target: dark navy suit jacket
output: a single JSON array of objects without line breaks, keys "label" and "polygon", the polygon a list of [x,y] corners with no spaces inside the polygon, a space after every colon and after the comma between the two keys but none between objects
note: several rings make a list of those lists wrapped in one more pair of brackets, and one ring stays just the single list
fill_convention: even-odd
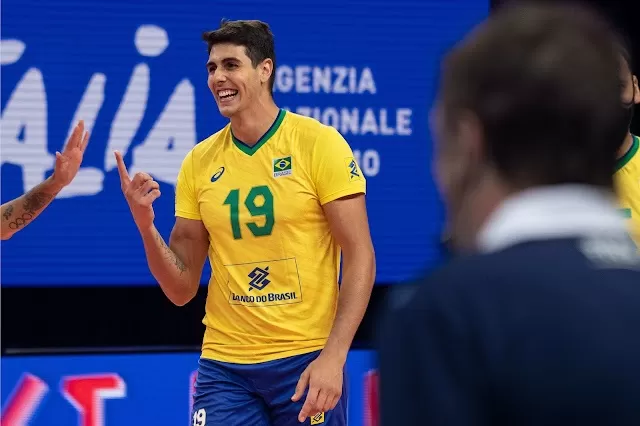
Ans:
[{"label": "dark navy suit jacket", "polygon": [[522,240],[486,253],[457,258],[418,283],[417,289],[389,314],[381,329],[379,343],[381,417],[383,426],[552,425],[607,426],[640,425],[640,257],[626,234],[585,232],[583,236]]}]

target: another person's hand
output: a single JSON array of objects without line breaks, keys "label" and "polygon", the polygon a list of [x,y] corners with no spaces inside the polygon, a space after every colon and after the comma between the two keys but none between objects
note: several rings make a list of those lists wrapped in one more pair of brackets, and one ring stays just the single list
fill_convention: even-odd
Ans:
[{"label": "another person's hand", "polygon": [[84,122],[81,120],[74,129],[62,152],[56,152],[56,157],[52,181],[61,188],[70,184],[77,174],[81,164],[85,150],[88,144],[89,134],[84,129]]}]

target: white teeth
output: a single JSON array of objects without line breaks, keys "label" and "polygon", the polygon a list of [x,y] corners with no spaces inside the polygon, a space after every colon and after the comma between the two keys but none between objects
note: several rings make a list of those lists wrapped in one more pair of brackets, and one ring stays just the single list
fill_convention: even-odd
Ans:
[{"label": "white teeth", "polygon": [[222,90],[218,92],[218,96],[221,97],[225,97],[234,95],[238,92],[234,90],[230,90],[226,89],[228,90]]}]

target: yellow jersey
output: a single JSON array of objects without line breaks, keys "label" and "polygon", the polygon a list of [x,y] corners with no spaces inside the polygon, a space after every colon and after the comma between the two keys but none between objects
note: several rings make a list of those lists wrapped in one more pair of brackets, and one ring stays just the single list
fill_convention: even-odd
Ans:
[{"label": "yellow jersey", "polygon": [[632,145],[628,152],[622,157],[618,161],[614,178],[616,188],[622,213],[630,220],[631,233],[640,248],[640,153],[638,153],[640,146],[640,138],[634,135]]},{"label": "yellow jersey", "polygon": [[339,289],[340,249],[332,235],[322,206],[339,198],[366,192],[366,182],[350,147],[338,131],[311,118],[280,110],[277,118],[267,133],[252,148],[235,138],[229,125],[195,146],[183,161],[176,186],[175,216],[203,221],[210,238],[209,258],[212,268],[203,323],[206,327],[202,348],[202,358],[244,364],[263,362],[316,351],[324,347],[334,321]]}]

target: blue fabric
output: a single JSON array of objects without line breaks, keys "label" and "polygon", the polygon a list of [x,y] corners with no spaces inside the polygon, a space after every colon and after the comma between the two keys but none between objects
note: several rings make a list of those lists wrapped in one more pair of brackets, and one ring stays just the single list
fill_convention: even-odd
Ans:
[{"label": "blue fabric", "polygon": [[611,426],[640,425],[640,262],[628,238],[605,237],[600,238],[562,239],[524,243],[490,254],[458,257],[439,270],[420,280],[416,289],[396,305],[381,328],[379,344],[381,415],[383,425],[476,426],[604,425]]},{"label": "blue fabric", "polygon": [[[192,426],[287,426],[312,425],[310,418],[303,423],[299,423],[297,418],[307,394],[297,402],[292,402],[291,398],[295,392],[295,388],[302,372],[321,352],[315,352],[257,364],[237,364],[221,362],[200,358],[195,390],[192,420]],[[342,396],[334,410],[324,413],[324,421],[318,419],[313,424],[324,426],[347,426],[347,379],[345,371]]]}]

